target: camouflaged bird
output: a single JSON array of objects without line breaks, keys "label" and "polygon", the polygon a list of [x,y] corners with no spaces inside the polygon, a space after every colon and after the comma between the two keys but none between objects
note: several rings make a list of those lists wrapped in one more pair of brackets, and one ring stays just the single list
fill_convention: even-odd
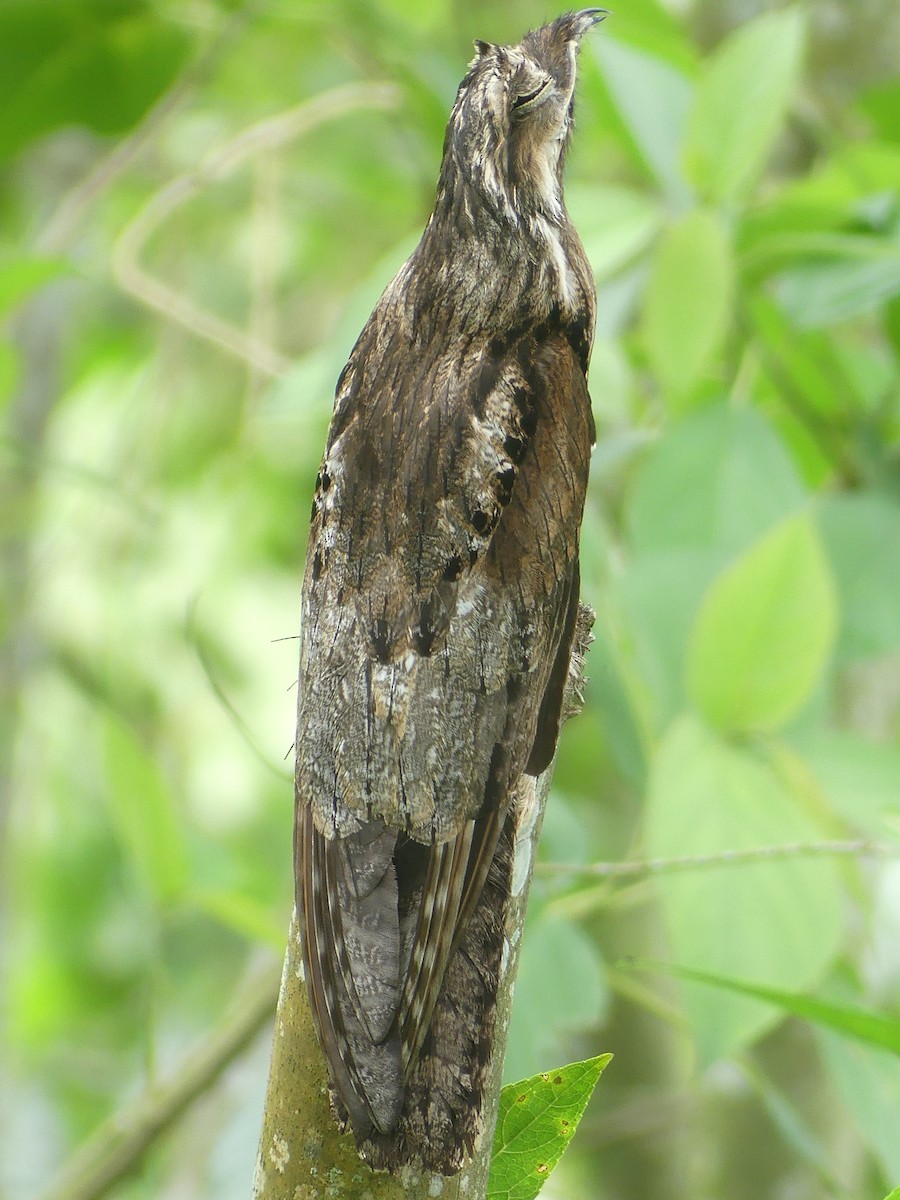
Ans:
[{"label": "camouflaged bird", "polygon": [[562,200],[563,165],[570,136],[579,41],[604,12],[590,9],[561,17],[510,48],[480,42],[450,116],[433,212],[418,247],[385,290],[338,381],[333,417],[315,492],[304,586],[296,766],[295,873],[307,988],[337,1107],[370,1164],[395,1170],[406,1162],[448,1175],[458,1170],[476,1143],[491,1050],[516,818],[514,792],[520,776],[544,772],[555,754],[579,595],[578,543],[594,429],[586,380],[596,310],[591,270]]}]

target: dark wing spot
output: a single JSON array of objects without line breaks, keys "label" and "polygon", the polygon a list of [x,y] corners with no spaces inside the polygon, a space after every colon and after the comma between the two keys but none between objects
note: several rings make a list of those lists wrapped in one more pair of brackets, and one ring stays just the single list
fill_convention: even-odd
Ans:
[{"label": "dark wing spot", "polygon": [[527,441],[534,437],[537,427],[537,413],[535,407],[529,407],[521,413],[520,420],[520,428]]},{"label": "dark wing spot", "polygon": [[445,565],[442,580],[449,583],[455,582],[459,577],[462,570],[462,561],[458,555],[455,555],[449,559]]},{"label": "dark wing spot", "polygon": [[321,549],[317,548],[313,557],[311,569],[312,579],[314,583],[318,581],[325,568],[325,558]]},{"label": "dark wing spot", "polygon": [[587,374],[591,342],[591,332],[588,328],[587,321],[587,309],[582,309],[575,318],[566,322],[564,330],[565,335],[574,352],[585,375]]},{"label": "dark wing spot", "polygon": [[374,621],[371,633],[371,643],[373,652],[376,658],[380,663],[385,664],[390,661],[390,642],[388,625],[384,619],[379,618]]},{"label": "dark wing spot", "polygon": [[526,439],[511,435],[505,438],[503,445],[504,452],[514,464],[518,465],[522,462],[527,446]]},{"label": "dark wing spot", "polygon": [[496,742],[493,747],[485,787],[483,813],[497,808],[504,802],[509,784],[509,750],[500,742]]},{"label": "dark wing spot", "polygon": [[414,633],[414,645],[417,653],[424,657],[428,657],[431,653],[433,647],[435,636],[435,630],[428,626],[424,626],[420,624],[416,629]]},{"label": "dark wing spot", "polygon": [[503,510],[499,504],[487,510],[478,510],[471,516],[471,523],[478,536],[483,539],[490,538],[499,523]]},{"label": "dark wing spot", "polygon": [[323,493],[327,491],[331,485],[332,480],[326,466],[323,464],[319,471],[316,481],[316,489]]},{"label": "dark wing spot", "polygon": [[420,609],[418,624],[413,633],[415,648],[419,654],[426,656],[430,655],[438,634],[446,628],[447,622],[444,616],[443,605],[440,598],[437,594],[433,593],[423,604]]},{"label": "dark wing spot", "polygon": [[516,469],[512,466],[502,471],[498,472],[496,477],[497,485],[497,497],[501,506],[505,507],[509,502],[511,498],[513,485],[516,477]]}]

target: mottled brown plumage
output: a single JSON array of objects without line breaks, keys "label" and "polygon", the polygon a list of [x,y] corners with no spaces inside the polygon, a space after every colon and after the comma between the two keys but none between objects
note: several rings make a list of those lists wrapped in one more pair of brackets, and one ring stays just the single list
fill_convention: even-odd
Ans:
[{"label": "mottled brown plumage", "polygon": [[384,293],[343,370],[315,495],[304,588],[297,743],[295,857],[298,904],[310,1001],[336,1097],[368,1162],[394,1170],[407,1161],[448,1175],[459,1169],[478,1135],[486,1072],[490,1059],[516,812],[511,800],[519,776],[543,772],[555,752],[579,593],[578,540],[594,432],[586,381],[596,302],[590,269],[562,201],[562,170],[570,132],[577,46],[602,9],[564,16],[510,48],[479,43],[450,117],[434,210],[419,245]]}]

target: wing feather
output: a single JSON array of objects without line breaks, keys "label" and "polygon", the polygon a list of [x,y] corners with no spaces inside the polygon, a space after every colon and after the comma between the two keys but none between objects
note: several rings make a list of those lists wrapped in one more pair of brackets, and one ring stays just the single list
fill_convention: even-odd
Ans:
[{"label": "wing feather", "polygon": [[465,823],[461,832],[448,842],[430,847],[427,873],[420,906],[418,921],[400,1007],[400,1027],[405,1069],[418,1053],[428,1028],[459,923],[460,906],[475,823],[470,821]]},{"label": "wing feather", "polygon": [[[564,336],[549,334],[499,346],[473,343],[403,374],[362,338],[344,375],[317,487],[304,593],[296,781],[299,838],[298,889],[311,1005],[335,1086],[359,1139],[397,1136],[415,1119],[403,1105],[443,1052],[427,1035],[446,1003],[466,1006],[464,996],[440,1000],[453,956],[464,952],[469,924],[494,928],[497,919],[479,909],[501,842],[509,859],[509,802],[520,774],[544,771],[555,749],[579,589],[578,537],[593,430],[582,365]],[[488,1004],[494,971],[471,962],[452,978],[479,979],[471,1004]],[[485,1051],[474,1028],[469,1053],[481,1062]]]},{"label": "wing feather", "polygon": [[[396,1125],[402,1103],[402,1080],[398,1038],[371,1036],[371,1022],[377,1019],[378,1005],[365,1005],[360,994],[361,980],[366,980],[365,994],[371,999],[371,975],[359,956],[352,960],[346,948],[371,933],[371,923],[347,904],[347,889],[338,855],[347,853],[316,830],[309,807],[302,809],[299,820],[297,887],[307,989],[314,1020],[333,1081],[347,1109],[354,1128],[360,1131],[387,1131]],[[398,982],[396,975],[388,984],[396,993]],[[394,1003],[388,1025],[393,1025]]]}]

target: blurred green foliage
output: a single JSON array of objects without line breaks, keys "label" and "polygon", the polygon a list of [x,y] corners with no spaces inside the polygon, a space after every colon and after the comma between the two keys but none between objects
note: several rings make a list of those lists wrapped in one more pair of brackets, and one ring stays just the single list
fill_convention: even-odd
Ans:
[{"label": "blurred green foliage", "polygon": [[[598,611],[585,714],[566,728],[541,848],[546,862],[714,856],[715,864],[629,877],[544,874],[536,882],[510,1040],[509,1078],[608,1050],[616,1056],[546,1196],[622,1198],[880,1197],[900,1180],[900,1071],[887,1052],[805,1024],[751,994],[622,968],[631,954],[900,1018],[900,865],[891,858],[789,854],[732,862],[726,852],[863,837],[900,850],[900,12],[893,0],[822,0],[792,8],[756,0],[627,0],[584,47],[568,200],[596,273],[601,303],[590,384],[600,431],[583,534],[584,593]],[[0,10],[0,586],[2,590],[0,805],[5,1052],[0,1069],[0,1196],[35,1196],[78,1143],[148,1081],[176,1071],[186,1048],[216,1021],[243,973],[282,944],[290,906],[290,755],[300,578],[308,507],[337,375],[362,321],[428,218],[446,117],[475,36],[508,42],[555,13],[531,1],[302,0],[9,0]],[[117,1197],[247,1196],[267,1062],[267,1034],[154,1150]],[[311,128],[297,105],[325,96]]]}]

